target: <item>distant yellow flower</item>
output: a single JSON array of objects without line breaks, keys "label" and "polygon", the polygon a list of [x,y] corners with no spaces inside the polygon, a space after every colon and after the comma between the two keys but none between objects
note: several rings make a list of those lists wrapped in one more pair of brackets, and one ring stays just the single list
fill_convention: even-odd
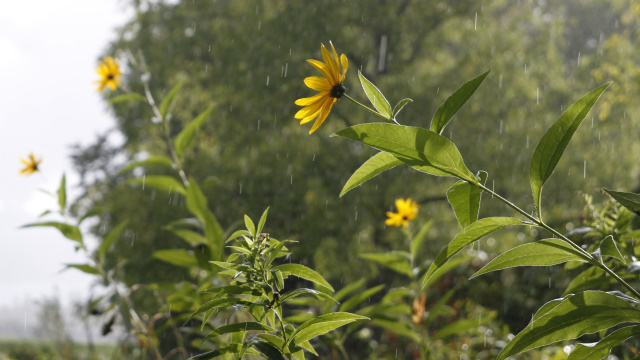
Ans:
[{"label": "distant yellow flower", "polygon": [[295,119],[301,119],[300,124],[304,124],[316,119],[316,120],[309,133],[313,133],[325,120],[331,110],[333,105],[339,98],[343,96],[346,90],[343,84],[348,67],[348,61],[344,53],[340,57],[340,61],[332,43],[330,42],[333,53],[333,57],[322,43],[321,48],[324,63],[320,61],[311,59],[307,60],[312,66],[321,72],[324,77],[313,76],[305,78],[304,82],[310,88],[320,92],[313,96],[296,100],[295,104],[304,107],[295,114]]},{"label": "distant yellow flower", "polygon": [[417,215],[418,209],[419,208],[418,203],[412,202],[411,198],[405,199],[396,199],[395,202],[397,213],[389,212],[385,213],[389,217],[385,222],[386,225],[393,226],[407,226],[409,222],[414,219]]},{"label": "distant yellow flower", "polygon": [[24,175],[28,175],[33,173],[39,170],[38,168],[39,164],[43,161],[40,159],[36,160],[33,154],[34,153],[30,153],[28,159],[20,158],[21,162],[26,166],[24,168],[20,170],[20,174]]},{"label": "distant yellow flower", "polygon": [[93,82],[100,84],[98,85],[98,91],[102,91],[108,85],[111,89],[115,91],[120,82],[119,78],[122,74],[119,69],[118,63],[112,57],[108,57],[103,61],[99,61],[99,66],[95,71],[100,75],[100,79]]}]

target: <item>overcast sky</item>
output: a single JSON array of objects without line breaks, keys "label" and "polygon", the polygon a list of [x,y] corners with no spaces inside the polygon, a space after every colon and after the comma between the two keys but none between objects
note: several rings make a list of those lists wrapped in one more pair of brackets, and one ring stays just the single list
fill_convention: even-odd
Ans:
[{"label": "overcast sky", "polygon": [[[69,157],[71,144],[77,143],[88,144],[99,134],[114,126],[95,85],[97,61],[102,52],[116,35],[115,29],[129,18],[117,0],[88,1],[84,0],[32,0],[28,1],[0,1],[0,125],[0,172],[2,176],[0,191],[0,308],[43,297],[57,292],[65,303],[87,294],[91,278],[77,271],[71,270],[61,272],[65,263],[82,263],[84,258],[74,252],[73,244],[51,228],[19,229],[21,225],[36,221],[38,215],[48,208],[55,208],[57,201],[37,189],[55,192],[63,172],[67,172],[67,183],[72,186],[78,179],[72,172]],[[32,150],[37,157],[42,157],[41,172],[27,177],[17,174],[21,167],[20,158],[28,155]]]}]

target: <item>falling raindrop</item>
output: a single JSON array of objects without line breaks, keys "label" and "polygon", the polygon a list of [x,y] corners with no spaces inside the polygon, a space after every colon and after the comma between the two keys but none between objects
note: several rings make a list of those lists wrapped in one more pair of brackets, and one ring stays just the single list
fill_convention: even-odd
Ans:
[{"label": "falling raindrop", "polygon": [[536,91],[536,96],[537,100],[536,101],[537,105],[539,105],[539,88],[537,88]]},{"label": "falling raindrop", "polygon": [[579,51],[578,54],[577,64],[579,67],[580,63],[581,54]]},{"label": "falling raindrop", "polygon": [[145,187],[145,176],[147,175],[143,175],[143,180],[142,187],[143,191]]},{"label": "falling raindrop", "polygon": [[584,160],[584,167],[583,174],[583,178],[586,178],[586,172],[587,160]]},{"label": "falling raindrop", "polygon": [[477,19],[478,15],[476,11],[475,15],[474,30],[475,32],[477,29]]},{"label": "falling raindrop", "polygon": [[239,183],[239,194],[242,194],[242,183]]},{"label": "falling raindrop", "polygon": [[258,119],[257,128],[258,131],[260,128],[260,119]]},{"label": "falling raindrop", "polygon": [[266,86],[269,86],[269,81],[270,77],[268,76],[267,75]]},{"label": "falling raindrop", "polygon": [[291,175],[290,180],[290,184],[292,184],[293,180],[293,175]]}]

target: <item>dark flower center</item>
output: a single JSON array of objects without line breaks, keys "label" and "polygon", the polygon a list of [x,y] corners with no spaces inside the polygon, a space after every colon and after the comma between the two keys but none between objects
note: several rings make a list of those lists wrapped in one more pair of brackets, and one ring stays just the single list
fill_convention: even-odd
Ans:
[{"label": "dark flower center", "polygon": [[345,94],[346,90],[346,89],[341,83],[334,85],[330,92],[330,96],[335,98],[338,99],[342,97]]},{"label": "dark flower center", "polygon": [[404,215],[402,217],[403,220],[408,220],[408,216]]},{"label": "dark flower center", "polygon": [[108,80],[113,80],[114,79],[114,75],[113,74],[109,74],[107,77]]}]

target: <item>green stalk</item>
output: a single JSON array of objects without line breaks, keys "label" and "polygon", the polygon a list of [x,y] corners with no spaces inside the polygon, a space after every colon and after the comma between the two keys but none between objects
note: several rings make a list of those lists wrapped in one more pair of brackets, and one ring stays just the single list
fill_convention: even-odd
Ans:
[{"label": "green stalk", "polygon": [[386,117],[374,110],[359,102],[346,94],[341,95],[360,107],[379,117],[380,117],[387,121],[392,121],[397,124],[400,125],[395,119],[388,118]]},{"label": "green stalk", "polygon": [[491,194],[495,197],[530,220],[538,226],[543,228],[567,243],[580,253],[590,259],[592,263],[600,267],[622,285],[626,288],[638,299],[640,299],[640,293],[609,268],[603,263],[597,260],[594,256],[554,229],[546,224],[541,220],[529,214],[514,204],[480,183],[472,183],[481,189]]}]

